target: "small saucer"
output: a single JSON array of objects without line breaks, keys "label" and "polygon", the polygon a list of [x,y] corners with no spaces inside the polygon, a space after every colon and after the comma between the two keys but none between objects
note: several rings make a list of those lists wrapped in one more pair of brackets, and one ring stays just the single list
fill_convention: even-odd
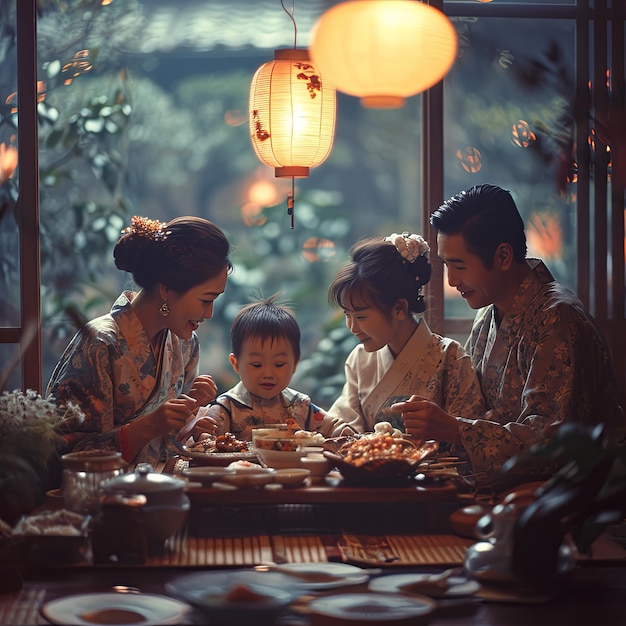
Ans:
[{"label": "small saucer", "polygon": [[286,486],[299,486],[304,484],[307,479],[311,477],[311,470],[302,468],[286,468],[284,469],[276,469],[273,474],[274,482]]}]

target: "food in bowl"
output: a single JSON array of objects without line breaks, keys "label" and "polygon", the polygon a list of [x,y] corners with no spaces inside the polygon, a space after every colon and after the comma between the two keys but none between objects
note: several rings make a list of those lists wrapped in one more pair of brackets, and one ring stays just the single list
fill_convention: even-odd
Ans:
[{"label": "food in bowl", "polygon": [[198,617],[197,623],[209,623],[213,626],[270,626],[278,621],[280,616],[297,596],[295,591],[287,588],[282,577],[280,585],[268,579],[265,572],[234,570],[230,572],[199,572],[182,576],[167,583],[166,588],[169,593],[191,605]]},{"label": "food in bowl", "polygon": [[189,446],[189,450],[193,452],[201,452],[208,453],[215,452],[219,453],[230,452],[243,452],[248,450],[248,442],[237,439],[233,433],[227,432],[218,436],[206,434],[200,438],[194,443]]},{"label": "food in bowl", "polygon": [[252,441],[253,447],[262,463],[267,467],[278,468],[294,468],[303,467],[300,461],[307,453],[307,448],[316,445],[320,445],[326,440],[321,434],[300,429],[296,430],[292,425],[281,424],[270,427],[263,427],[252,429]]},{"label": "food in bowl", "polygon": [[382,484],[405,481],[416,472],[419,463],[429,456],[437,452],[439,444],[435,441],[427,441],[417,445],[408,439],[380,433],[370,433],[344,443],[336,453],[325,451],[324,455],[335,463],[345,480],[356,483],[365,484]]}]

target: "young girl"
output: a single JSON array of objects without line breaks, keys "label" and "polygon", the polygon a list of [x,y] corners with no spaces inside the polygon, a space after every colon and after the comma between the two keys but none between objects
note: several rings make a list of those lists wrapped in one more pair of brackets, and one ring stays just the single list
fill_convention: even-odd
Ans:
[{"label": "young girl", "polygon": [[484,411],[484,401],[479,382],[470,361],[459,343],[431,332],[422,316],[425,307],[422,289],[430,280],[429,245],[419,234],[394,234],[388,237],[365,240],[353,248],[350,261],[339,272],[329,288],[329,300],[344,311],[347,326],[360,342],[348,356],[345,365],[346,382],[340,396],[328,410],[328,418],[342,420],[358,432],[371,432],[377,422],[387,421],[404,431],[400,415],[389,407],[415,394],[431,400],[451,414],[480,417]]},{"label": "young girl", "polygon": [[203,433],[217,434],[232,433],[239,440],[251,440],[252,429],[256,427],[293,421],[303,430],[316,431],[328,436],[332,435],[333,425],[341,420],[328,420],[323,411],[312,403],[309,396],[288,387],[300,359],[300,329],[292,312],[277,302],[278,294],[269,298],[247,305],[238,312],[231,327],[232,352],[229,357],[232,367],[240,377],[240,382],[228,391],[222,394],[210,405],[199,410],[197,414],[179,434],[179,440],[185,440],[191,433],[196,439]]}]

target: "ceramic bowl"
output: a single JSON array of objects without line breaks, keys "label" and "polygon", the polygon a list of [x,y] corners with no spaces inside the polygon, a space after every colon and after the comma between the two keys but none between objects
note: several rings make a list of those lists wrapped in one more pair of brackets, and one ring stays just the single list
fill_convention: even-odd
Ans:
[{"label": "ceramic bowl", "polygon": [[195,623],[209,623],[213,626],[269,626],[275,623],[281,614],[296,597],[295,591],[280,586],[267,584],[268,578],[261,572],[242,571],[234,570],[229,572],[209,571],[195,573],[177,578],[166,584],[167,591],[173,596],[184,601],[193,607],[198,615],[198,619]]},{"label": "ceramic bowl", "polygon": [[327,474],[330,472],[333,467],[333,463],[320,452],[312,452],[314,453],[309,453],[304,457],[300,458],[299,463],[301,467],[308,469],[311,473],[311,478],[312,482],[322,482]]},{"label": "ceramic bowl", "polygon": [[296,451],[289,450],[285,451],[265,449],[256,449],[258,457],[265,467],[277,469],[286,469],[300,466],[300,460],[304,454],[302,451],[294,450]]},{"label": "ceramic bowl", "polygon": [[293,430],[291,430],[285,425],[277,425],[273,427],[256,428],[252,430],[252,446],[262,464],[267,467],[278,469],[297,467],[300,459],[304,453],[301,449],[303,441],[293,436]]}]

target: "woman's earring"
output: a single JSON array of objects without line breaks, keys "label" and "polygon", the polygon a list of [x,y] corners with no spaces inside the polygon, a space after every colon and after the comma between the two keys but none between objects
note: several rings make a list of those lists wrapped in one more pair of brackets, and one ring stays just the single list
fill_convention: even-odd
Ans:
[{"label": "woman's earring", "polygon": [[164,301],[159,310],[163,317],[167,317],[169,315],[170,311],[167,301]]}]

